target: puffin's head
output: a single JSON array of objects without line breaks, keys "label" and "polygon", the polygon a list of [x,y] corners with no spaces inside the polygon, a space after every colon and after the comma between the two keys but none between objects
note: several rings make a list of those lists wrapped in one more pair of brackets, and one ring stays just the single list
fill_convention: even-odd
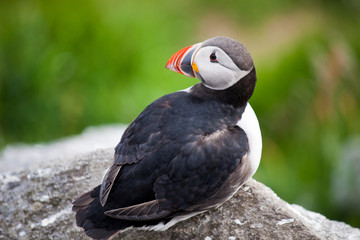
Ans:
[{"label": "puffin's head", "polygon": [[200,43],[189,46],[180,50],[173,55],[166,64],[166,68],[172,70],[190,77],[196,77],[201,80],[204,85],[209,88],[215,90],[223,90],[232,86],[251,72],[254,67],[253,61],[251,56],[247,50],[242,44],[235,40],[227,37],[220,36],[212,38]]}]

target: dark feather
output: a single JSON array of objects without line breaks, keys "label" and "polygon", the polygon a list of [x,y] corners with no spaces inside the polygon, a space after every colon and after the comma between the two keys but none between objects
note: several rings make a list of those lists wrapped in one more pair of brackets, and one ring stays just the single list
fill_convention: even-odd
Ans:
[{"label": "dark feather", "polygon": [[[154,188],[157,197],[160,201],[160,207],[167,210],[200,211],[208,209],[219,203],[208,200],[213,198],[221,188],[226,188],[237,189],[232,186],[225,186],[224,184],[230,175],[236,170],[241,170],[241,162],[248,150],[248,144],[246,136],[243,130],[237,127],[232,127],[203,137],[194,142],[191,142],[183,146],[181,153],[170,162],[167,173],[159,177],[155,183]],[[243,183],[239,182],[238,187]]]},{"label": "dark feather", "polygon": [[156,225],[160,222],[169,222],[172,217],[191,212],[206,210],[226,198],[217,196],[222,188],[227,197],[232,194],[233,188],[225,185],[228,177],[242,166],[242,159],[248,149],[248,145],[245,133],[239,127],[235,127],[245,107],[235,107],[217,99],[209,99],[207,93],[203,95],[199,89],[192,93],[180,92],[167,95],[150,104],[127,128],[115,149],[114,162],[105,176],[102,184],[92,191],[81,196],[74,202],[74,209],[76,213],[77,225],[83,227],[88,235],[95,238],[109,238],[118,231],[132,226],[136,227]]},{"label": "dark feather", "polygon": [[160,208],[158,200],[155,200],[143,203],[132,206],[110,210],[105,212],[105,214],[113,218],[132,221],[144,221],[160,219],[165,217],[169,215],[171,211],[164,210]]},{"label": "dark feather", "polygon": [[110,230],[110,231],[103,228],[91,228],[93,229],[86,230],[85,233],[90,237],[96,239],[102,240],[106,240],[110,239],[115,236],[118,231],[119,233],[119,230]]},{"label": "dark feather", "polygon": [[73,201],[73,206],[76,207],[82,207],[87,206],[92,202],[94,198],[91,197],[91,194],[93,190],[92,190],[88,192],[86,192],[82,194]]},{"label": "dark feather", "polygon": [[110,167],[105,175],[100,188],[100,202],[102,206],[104,206],[108,198],[110,192],[115,180],[117,175],[121,168],[121,165],[119,165],[115,163],[112,163],[114,164]]},{"label": "dark feather", "polygon": [[84,224],[87,219],[87,210],[90,205],[93,201],[94,199],[91,195],[93,191],[92,189],[91,191],[84,193],[74,200],[72,209],[75,213],[76,211],[76,224],[79,226],[85,225]]}]

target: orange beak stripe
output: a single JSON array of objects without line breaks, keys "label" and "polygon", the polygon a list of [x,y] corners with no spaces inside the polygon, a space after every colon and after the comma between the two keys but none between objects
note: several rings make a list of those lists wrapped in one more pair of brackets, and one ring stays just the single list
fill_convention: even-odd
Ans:
[{"label": "orange beak stripe", "polygon": [[189,49],[194,45],[190,45],[190,46],[184,48],[176,52],[168,61],[166,65],[166,68],[170,70],[175,71],[179,73],[183,74],[183,73],[180,68],[180,63],[184,55],[187,51]]},{"label": "orange beak stripe", "polygon": [[190,77],[195,77],[193,72],[191,68],[191,58],[193,54],[194,50],[193,51],[195,45],[190,45],[176,52],[168,61],[165,67],[168,69],[179,73]]}]

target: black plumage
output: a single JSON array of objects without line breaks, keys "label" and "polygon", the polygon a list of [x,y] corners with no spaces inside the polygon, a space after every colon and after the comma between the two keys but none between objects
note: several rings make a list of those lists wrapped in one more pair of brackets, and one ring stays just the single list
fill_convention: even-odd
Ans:
[{"label": "black plumage", "polygon": [[249,166],[244,161],[249,150],[248,140],[245,132],[237,124],[245,109],[247,102],[254,90],[256,80],[255,67],[251,72],[243,79],[228,89],[217,91],[207,88],[201,83],[192,87],[190,91],[181,91],[166,95],[153,102],[128,126],[115,150],[114,161],[104,178],[103,183],[99,186],[77,198],[74,202],[73,210],[76,211],[76,223],[85,230],[86,234],[93,238],[100,239],[108,239],[117,232],[131,226],[138,227],[155,225],[161,222],[165,224],[175,217],[196,212],[202,212],[219,205],[230,197],[249,176]]}]

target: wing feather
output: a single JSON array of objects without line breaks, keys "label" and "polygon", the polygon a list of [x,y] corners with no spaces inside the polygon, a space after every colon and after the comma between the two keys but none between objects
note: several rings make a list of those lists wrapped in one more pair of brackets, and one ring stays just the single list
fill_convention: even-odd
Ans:
[{"label": "wing feather", "polygon": [[129,126],[125,131],[119,143],[115,148],[114,161],[112,165],[107,172],[102,182],[99,196],[102,207],[106,204],[108,198],[117,176],[121,170],[121,166],[129,164],[136,164],[142,160],[148,153],[155,151],[163,144],[162,138],[163,136],[159,127],[159,123],[164,113],[171,107],[166,99],[163,100],[159,99],[147,107]]},{"label": "wing feather", "polygon": [[112,187],[116,178],[116,177],[119,172],[122,166],[115,163],[112,163],[114,164],[110,167],[105,175],[100,188],[100,195],[99,193],[100,201],[101,205],[103,206],[105,205]]},{"label": "wing feather", "polygon": [[[244,131],[238,127],[233,127],[216,132],[194,141],[183,145],[183,150],[170,163],[166,173],[158,178],[155,183],[154,190],[158,199],[160,199],[160,208],[180,211],[200,211],[208,209],[228,199],[241,184],[246,176],[241,176],[232,174],[237,170],[242,173],[245,157],[248,151],[248,143],[246,135]],[[234,179],[228,179],[233,175],[237,177]]]},{"label": "wing feather", "polygon": [[170,214],[170,211],[162,209],[159,205],[159,202],[156,198],[155,200],[127,207],[109,210],[105,212],[106,215],[110,217],[123,220],[134,221],[144,221],[160,219]]}]

